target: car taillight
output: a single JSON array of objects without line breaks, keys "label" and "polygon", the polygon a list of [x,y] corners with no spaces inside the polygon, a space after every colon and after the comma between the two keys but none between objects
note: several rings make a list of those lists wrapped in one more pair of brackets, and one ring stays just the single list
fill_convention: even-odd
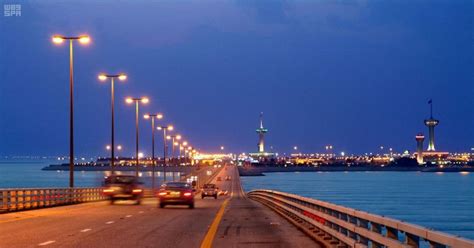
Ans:
[{"label": "car taillight", "polygon": [[114,189],[103,189],[103,192],[106,193],[110,193],[114,191]]},{"label": "car taillight", "polygon": [[191,192],[188,192],[184,193],[184,196],[188,196],[188,197],[192,195],[192,193]]},{"label": "car taillight", "polygon": [[133,189],[132,192],[134,193],[138,193],[142,192],[142,189]]},{"label": "car taillight", "polygon": [[163,196],[167,194],[166,192],[159,192],[159,194],[157,195]]}]

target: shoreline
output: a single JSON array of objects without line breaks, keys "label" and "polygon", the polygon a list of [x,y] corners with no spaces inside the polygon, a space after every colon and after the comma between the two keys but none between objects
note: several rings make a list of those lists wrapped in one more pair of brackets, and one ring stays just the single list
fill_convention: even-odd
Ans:
[{"label": "shoreline", "polygon": [[432,167],[412,168],[414,167],[384,167],[362,166],[346,167],[348,166],[336,166],[332,167],[328,166],[320,167],[314,167],[292,166],[285,167],[281,166],[255,166],[251,167],[240,167],[238,168],[240,176],[265,176],[264,173],[287,172],[369,172],[373,171],[378,172],[422,172],[429,173],[444,172],[448,173],[465,172],[474,172],[474,167],[450,167],[446,168]]},{"label": "shoreline", "polygon": [[[74,171],[111,171],[111,166],[96,166],[74,165]],[[166,172],[183,172],[187,173],[198,170],[198,167],[190,166],[166,166]],[[46,171],[69,171],[69,165],[50,165],[42,168],[41,170]],[[116,166],[114,170],[117,171],[135,171],[138,169],[134,166]],[[153,168],[152,166],[139,166],[138,168],[140,172],[152,172]],[[164,168],[163,166],[156,166],[155,169],[156,172],[163,172]]]}]

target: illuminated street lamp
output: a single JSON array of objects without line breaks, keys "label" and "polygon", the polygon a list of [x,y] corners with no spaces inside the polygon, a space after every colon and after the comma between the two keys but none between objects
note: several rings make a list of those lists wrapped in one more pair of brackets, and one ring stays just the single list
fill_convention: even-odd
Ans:
[{"label": "illuminated street lamp", "polygon": [[332,155],[333,146],[331,145],[327,145],[325,146],[326,152],[328,155],[329,157],[329,154]]},{"label": "illuminated street lamp", "polygon": [[152,188],[154,191],[155,187],[155,169],[156,165],[155,154],[155,118],[158,119],[162,119],[164,115],[160,114],[145,114],[144,117],[146,119],[151,119],[152,135]]},{"label": "illuminated street lamp", "polygon": [[74,92],[73,71],[73,41],[76,40],[83,44],[88,44],[90,41],[90,37],[86,35],[83,35],[75,37],[68,37],[56,35],[51,38],[54,44],[60,44],[67,40],[69,41],[69,64],[70,64],[69,68],[70,74],[69,78],[70,84],[69,86],[70,88],[70,140],[69,149],[70,147],[69,156],[69,187],[74,187],[74,103],[73,98]]},{"label": "illuminated street lamp", "polygon": [[173,147],[177,146],[174,144],[176,143],[175,140],[180,140],[182,138],[181,135],[177,134],[178,135],[168,135],[166,138],[166,139],[171,140],[172,144],[172,148],[171,159],[174,159],[175,153],[175,148]]},{"label": "illuminated street lamp", "polygon": [[223,146],[220,147],[221,151],[223,151],[225,147]]},{"label": "illuminated street lamp", "polygon": [[121,81],[123,81],[128,77],[124,74],[118,74],[114,75],[104,74],[99,74],[98,78],[102,81],[109,79],[111,80],[111,145],[112,149],[110,149],[111,153],[111,163],[110,161],[111,167],[111,174],[113,175],[115,172],[115,151],[114,147],[115,147],[114,139],[115,139],[114,135],[115,131],[114,118],[114,104],[115,100],[114,91],[114,79],[117,78]]},{"label": "illuminated street lamp", "polygon": [[145,104],[149,102],[149,99],[145,97],[141,97],[143,98],[126,98],[126,103],[130,104],[135,103],[136,107],[136,152],[136,175],[138,178],[139,174],[139,129],[139,103]]},{"label": "illuminated street lamp", "polygon": [[171,131],[175,128],[171,125],[167,125],[169,126],[158,126],[157,129],[163,131],[163,168],[164,180],[162,181],[166,182],[166,159],[167,147],[166,140],[167,134],[166,136],[167,131]]}]

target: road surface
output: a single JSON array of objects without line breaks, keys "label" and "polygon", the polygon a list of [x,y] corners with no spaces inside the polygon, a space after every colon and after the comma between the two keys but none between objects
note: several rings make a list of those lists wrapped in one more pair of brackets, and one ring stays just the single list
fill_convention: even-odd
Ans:
[{"label": "road surface", "polygon": [[[236,168],[228,166],[217,175],[223,180],[215,182],[221,190],[229,192],[226,196],[221,196],[217,199],[196,197],[195,209],[189,209],[184,206],[171,206],[161,209],[157,207],[158,202],[155,198],[144,199],[141,206],[137,206],[130,202],[125,201],[112,205],[105,201],[4,214],[0,215],[0,247],[139,247],[205,247],[210,244],[215,247],[317,247],[317,244],[303,234],[285,220],[262,205],[246,198],[240,187],[240,182]],[[231,176],[231,181],[224,180],[226,176]]]}]

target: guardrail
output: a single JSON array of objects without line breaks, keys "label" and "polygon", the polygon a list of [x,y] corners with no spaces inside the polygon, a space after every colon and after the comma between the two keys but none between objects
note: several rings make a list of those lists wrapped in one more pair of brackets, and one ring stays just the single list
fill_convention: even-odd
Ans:
[{"label": "guardrail", "polygon": [[[88,202],[106,200],[107,198],[102,192],[103,188],[99,187],[92,188],[28,188],[6,189],[0,189],[0,213],[5,212],[26,210],[40,208]],[[186,178],[193,176],[198,176],[197,187],[199,189],[201,186],[210,181],[217,175],[222,168],[215,168],[204,168],[189,174]],[[144,197],[154,197],[155,195],[151,189],[146,189],[144,193]]]},{"label": "guardrail", "polygon": [[38,208],[48,207],[86,202],[96,201],[106,199],[102,194],[102,188],[27,188],[21,189],[0,189],[0,212],[24,210]]},{"label": "guardrail", "polygon": [[291,194],[276,191],[266,190],[255,190],[248,193],[249,198],[254,199],[263,203],[289,219],[326,246],[331,247],[419,247],[426,244],[432,247],[437,247],[474,248],[474,241],[448,234],[431,230],[424,227],[385,217],[313,199]]}]

